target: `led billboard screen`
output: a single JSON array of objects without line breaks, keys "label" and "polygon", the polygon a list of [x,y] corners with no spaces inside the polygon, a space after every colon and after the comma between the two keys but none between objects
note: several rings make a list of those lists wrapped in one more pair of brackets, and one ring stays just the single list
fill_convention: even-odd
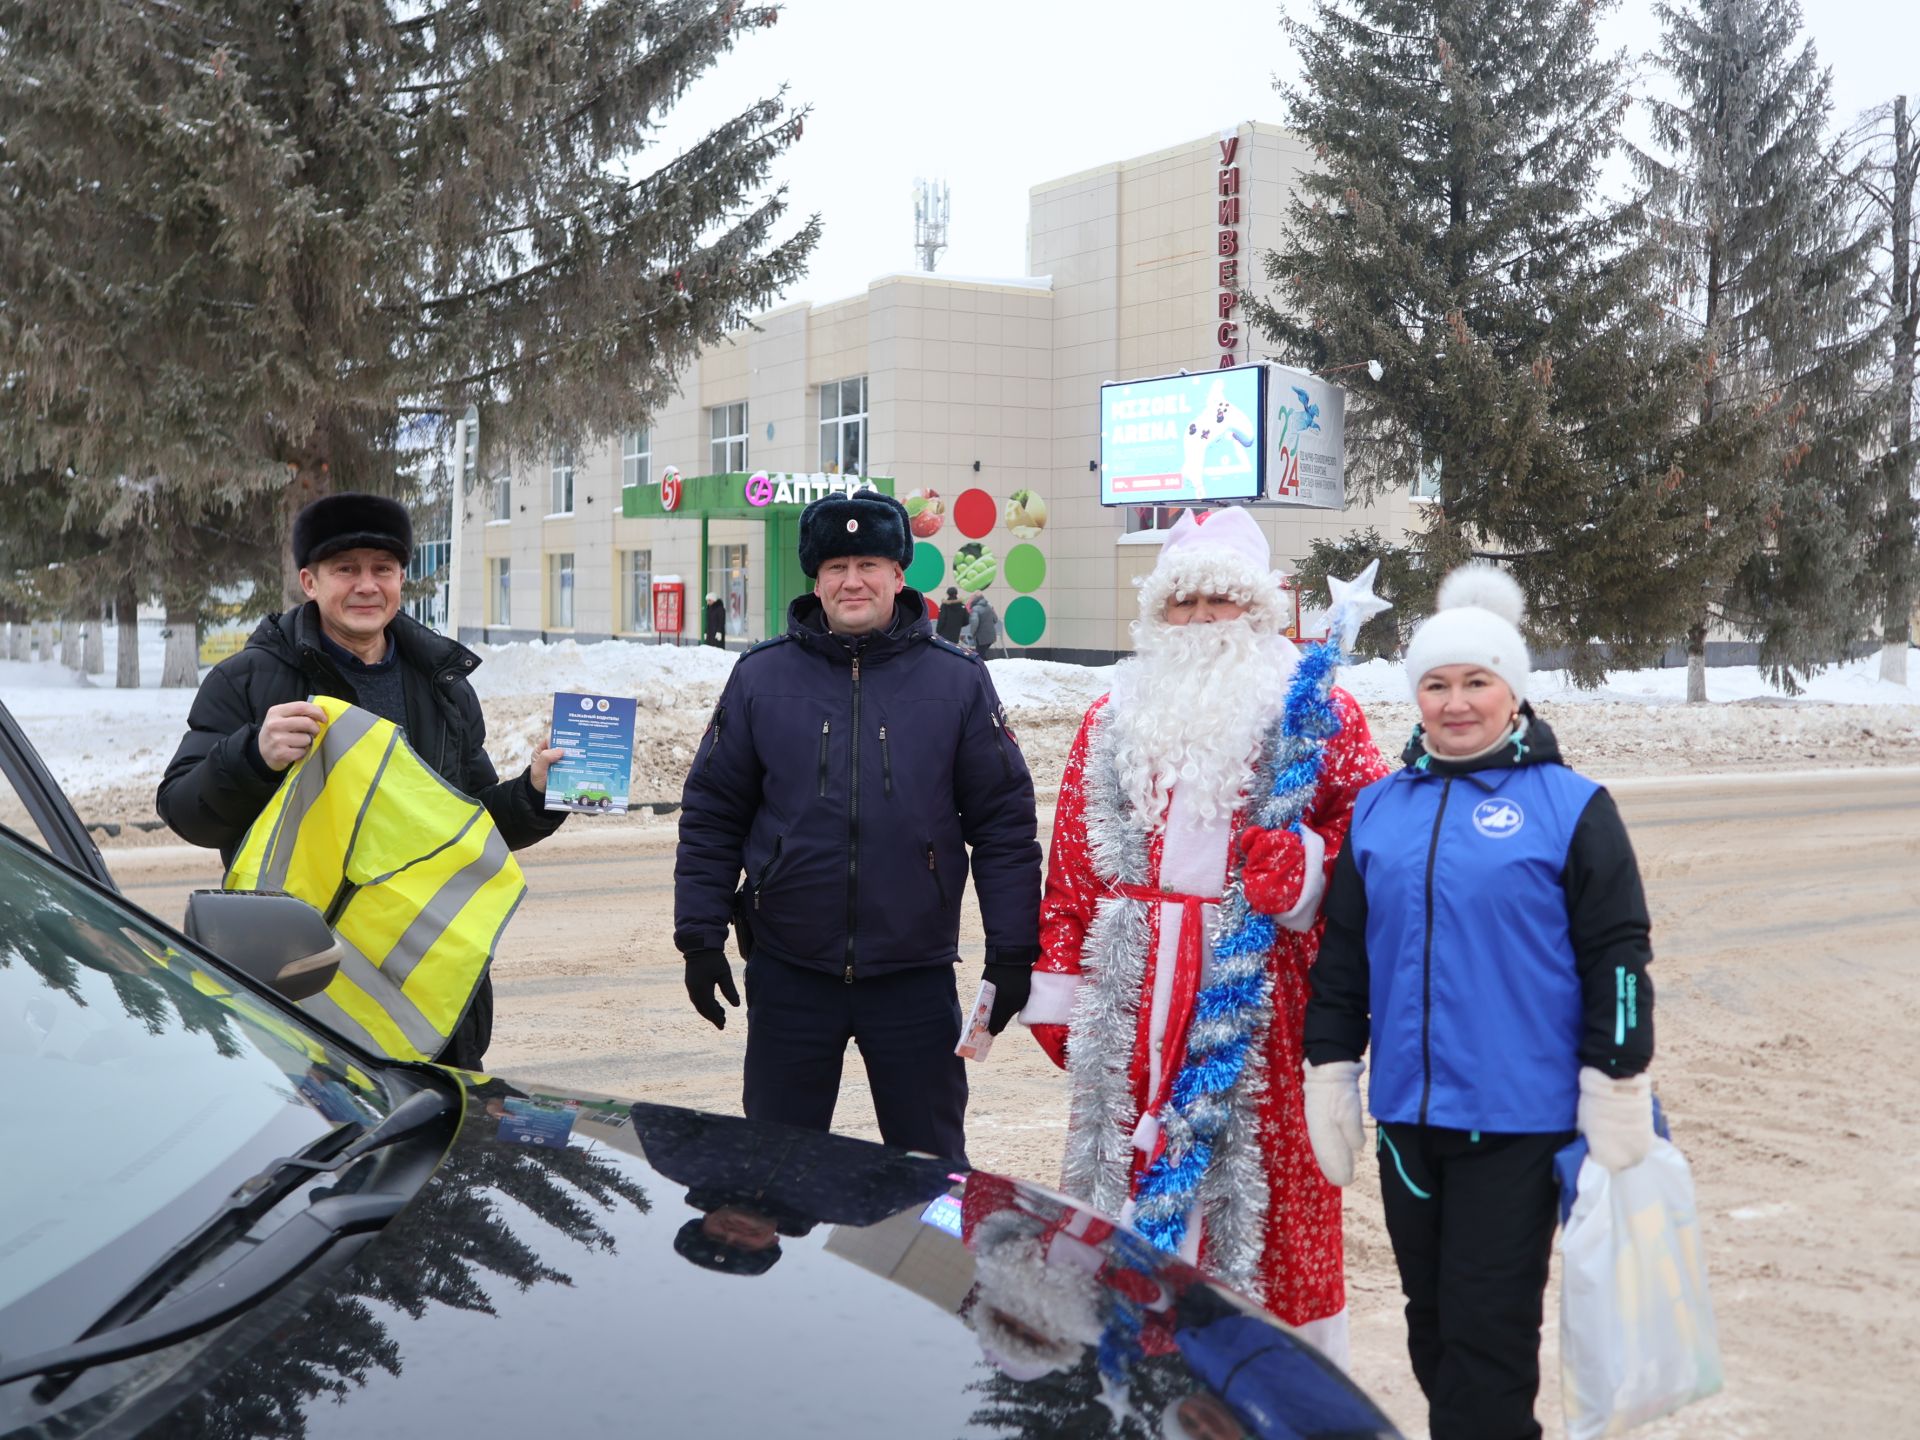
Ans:
[{"label": "led billboard screen", "polygon": [[1263,493],[1266,409],[1263,366],[1249,365],[1192,374],[1105,384],[1101,387],[1100,502],[1109,505],[1176,505],[1227,500],[1256,500]]}]

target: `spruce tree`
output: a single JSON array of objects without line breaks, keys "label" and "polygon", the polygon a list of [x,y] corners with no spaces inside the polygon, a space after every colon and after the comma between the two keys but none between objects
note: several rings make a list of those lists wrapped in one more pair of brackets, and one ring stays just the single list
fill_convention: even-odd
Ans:
[{"label": "spruce tree", "polygon": [[1679,0],[1657,8],[1664,29],[1659,57],[1676,94],[1648,101],[1654,139],[1666,156],[1636,152],[1636,166],[1651,188],[1675,314],[1703,348],[1691,405],[1702,427],[1731,412],[1760,417],[1765,437],[1757,448],[1705,455],[1681,488],[1703,518],[1703,588],[1687,629],[1688,700],[1706,700],[1705,649],[1716,616],[1760,639],[1763,664],[1790,688],[1798,675],[1838,657],[1863,628],[1860,535],[1877,406],[1862,393],[1874,346],[1868,302],[1870,232],[1852,222],[1827,152],[1830,81],[1810,42],[1799,45],[1800,13],[1795,0]]},{"label": "spruce tree", "polygon": [[1920,453],[1914,448],[1916,416],[1920,411],[1920,206],[1920,129],[1909,97],[1902,95],[1864,115],[1836,147],[1848,186],[1867,225],[1876,233],[1881,262],[1876,267],[1875,301],[1881,317],[1878,377],[1885,385],[1884,430],[1867,523],[1866,593],[1882,638],[1880,678],[1902,685],[1908,683],[1908,650],[1913,641],[1912,617],[1920,596]]},{"label": "spruce tree", "polygon": [[[1678,479],[1710,436],[1681,436],[1676,428],[1689,360],[1653,297],[1653,258],[1637,208],[1598,200],[1601,166],[1619,142],[1626,66],[1596,50],[1594,5],[1576,0],[1317,0],[1310,20],[1286,20],[1299,78],[1282,89],[1291,121],[1315,156],[1289,208],[1285,243],[1265,263],[1276,293],[1252,313],[1290,363],[1346,371],[1356,396],[1348,412],[1349,482],[1366,497],[1437,471],[1441,495],[1411,543],[1421,564],[1435,573],[1474,554],[1507,562],[1526,591],[1536,638],[1570,647],[1575,678],[1594,683],[1610,661],[1587,642],[1604,641],[1613,664],[1643,663],[1660,654],[1700,584],[1691,556],[1700,519],[1677,501]],[[1352,379],[1369,358],[1381,361],[1380,380]]]},{"label": "spruce tree", "polygon": [[139,686],[136,611],[142,598],[159,598],[165,606],[169,633],[161,680],[162,687],[190,688],[197,683],[197,639],[201,612],[218,589],[251,585],[256,595],[275,594],[280,578],[276,497],[266,491],[223,493],[155,483],[101,482],[51,470],[12,476],[0,490],[0,598],[34,616],[99,616],[109,604],[121,613],[118,685]]},{"label": "spruce tree", "polygon": [[396,439],[407,415],[482,412],[485,443],[501,457],[640,424],[673,387],[675,371],[797,277],[817,236],[817,220],[779,237],[784,198],[764,183],[802,122],[780,97],[759,99],[664,162],[648,165],[654,132],[682,94],[746,32],[772,24],[778,11],[728,0],[534,0],[521,4],[384,0],[172,0],[166,4],[0,0],[0,368],[0,475],[50,468],[176,491],[190,523],[200,495],[272,494],[286,513],[330,488],[396,489]]}]

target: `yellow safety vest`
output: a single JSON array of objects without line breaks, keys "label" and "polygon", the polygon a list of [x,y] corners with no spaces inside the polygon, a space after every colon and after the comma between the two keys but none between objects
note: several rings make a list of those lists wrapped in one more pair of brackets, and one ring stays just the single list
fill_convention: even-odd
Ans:
[{"label": "yellow safety vest", "polygon": [[360,1046],[405,1061],[433,1060],[443,1051],[485,975],[503,929],[526,892],[524,876],[484,806],[461,793],[418,758],[396,725],[333,697],[315,696],[329,719],[313,747],[289,772],[242,842],[223,882],[228,890],[279,890],[301,897],[323,913],[341,945],[340,971],[324,993],[301,1002],[302,1008]]}]

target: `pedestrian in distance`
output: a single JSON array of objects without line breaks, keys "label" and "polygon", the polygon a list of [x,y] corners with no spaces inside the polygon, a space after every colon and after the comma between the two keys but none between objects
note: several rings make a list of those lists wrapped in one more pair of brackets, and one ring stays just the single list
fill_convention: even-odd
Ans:
[{"label": "pedestrian in distance", "polygon": [[708,592],[705,596],[705,605],[703,619],[703,643],[708,646],[725,649],[726,643],[726,617],[725,606],[716,593]]},{"label": "pedestrian in distance", "polygon": [[[1262,530],[1243,508],[1181,517],[1140,590],[1134,656],[1118,669],[1111,693],[1091,706],[1070,751],[1060,790],[1042,910],[1042,956],[1022,1020],[1069,1078],[1071,1098],[1062,1188],[1255,1299],[1341,1365],[1349,1354],[1339,1191],[1315,1171],[1297,1084],[1309,969],[1319,946],[1321,901],[1359,790],[1387,772],[1358,704],[1337,687],[1292,700],[1301,654],[1282,632],[1290,612]],[[1284,814],[1273,799],[1276,775],[1300,764],[1288,725],[1324,738],[1316,771]],[[1216,1137],[1195,1137],[1209,1119],[1231,1119]],[[1251,944],[1217,950],[1244,927]],[[1184,1157],[1205,1155],[1193,1174]]]},{"label": "pedestrian in distance", "polygon": [[743,1096],[746,1116],[826,1131],[832,1120],[847,1041],[860,1045],[882,1137],[889,1143],[963,1161],[967,1079],[955,1049],[962,1026],[955,975],[961,900],[969,862],[985,930],[985,977],[997,987],[989,1028],[999,1032],[1025,1002],[1037,949],[1040,859],[1032,781],[983,663],[934,635],[923,597],[903,583],[913,544],[904,508],[890,496],[864,491],[814,500],[800,517],[800,560],[815,589],[790,605],[787,632],[747,651],[729,677],[685,782],[675,869],[675,934],[693,1007],[717,1028],[740,1000],[723,946],[730,923],[746,966],[747,1034]]},{"label": "pedestrian in distance", "polygon": [[990,660],[1000,635],[1000,621],[997,613],[984,592],[976,592],[970,599],[968,606],[968,617],[963,628],[963,644],[984,660]]},{"label": "pedestrian in distance", "polygon": [[[294,517],[292,547],[306,604],[262,619],[240,651],[220,662],[203,678],[189,712],[188,727],[159,784],[156,805],[161,818],[189,843],[218,849],[229,866],[249,828],[277,791],[283,775],[312,747],[327,717],[308,697],[321,695],[343,699],[399,726],[419,759],[459,791],[484,805],[508,846],[522,849],[554,832],[566,814],[544,810],[545,776],[562,751],[543,748],[517,777],[502,781],[485,750],[485,721],[469,677],[481,661],[472,651],[401,613],[402,589],[412,544],[412,523],[405,507],[388,497],[338,492],[311,502]],[[491,976],[480,984],[439,1059],[466,1068],[479,1068],[492,1032]]]},{"label": "pedestrian in distance", "polygon": [[1648,1069],[1653,1053],[1650,923],[1635,856],[1608,791],[1564,765],[1554,736],[1527,703],[1530,660],[1519,630],[1523,601],[1515,581],[1491,566],[1468,565],[1441,584],[1437,612],[1414,633],[1405,662],[1420,718],[1400,770],[1361,793],[1326,903],[1327,922],[1306,1015],[1306,1113],[1315,1155],[1330,1182],[1349,1184],[1364,1139],[1360,1087],[1363,1052],[1373,1052],[1369,1107],[1375,1120],[1385,1219],[1405,1295],[1411,1367],[1427,1398],[1433,1440],[1515,1440],[1542,1434],[1534,1417],[1541,1318],[1558,1202],[1553,1157],[1579,1132],[1593,1161],[1614,1171],[1645,1158],[1654,1136]]},{"label": "pedestrian in distance", "polygon": [[936,626],[936,635],[951,644],[959,644],[968,618],[968,607],[960,601],[957,588],[949,586],[946,591],[945,599],[940,606]]}]

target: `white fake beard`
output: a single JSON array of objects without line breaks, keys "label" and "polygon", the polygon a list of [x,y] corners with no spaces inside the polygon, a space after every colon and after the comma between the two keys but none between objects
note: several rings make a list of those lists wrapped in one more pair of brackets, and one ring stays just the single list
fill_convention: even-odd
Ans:
[{"label": "white fake beard", "polygon": [[1259,740],[1281,712],[1298,652],[1282,637],[1260,632],[1244,617],[1230,621],[1182,626],[1160,623],[1135,626],[1136,655],[1120,667],[1110,704],[1120,784],[1137,820],[1151,833],[1164,827],[1170,794],[1177,786],[1200,820],[1209,823],[1233,815],[1250,780]]}]

